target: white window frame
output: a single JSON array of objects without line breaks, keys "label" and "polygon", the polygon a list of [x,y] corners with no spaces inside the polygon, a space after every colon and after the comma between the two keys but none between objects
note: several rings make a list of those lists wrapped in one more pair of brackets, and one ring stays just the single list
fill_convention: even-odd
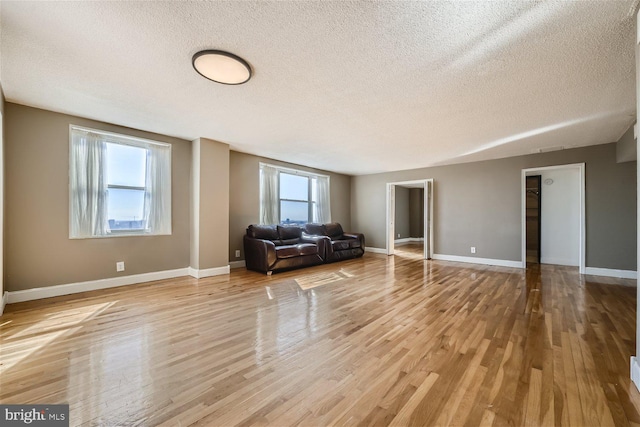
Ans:
[{"label": "white window frame", "polygon": [[[267,166],[276,169],[278,172],[277,202],[278,220],[278,225],[287,225],[280,222],[281,214],[281,201],[303,202],[308,203],[308,223],[314,223],[313,213],[314,215],[314,208],[316,201],[312,200],[312,179],[326,178],[330,181],[330,176],[281,166],[260,162],[259,165],[261,171],[263,166]],[[279,176],[283,173],[291,175],[302,176],[308,178],[308,200],[286,199],[280,197],[280,187],[281,181]]]},{"label": "white window frame", "polygon": [[[149,147],[154,145],[164,147],[169,149],[169,169],[172,170],[171,162],[172,156],[172,145],[168,143],[142,138],[81,126],[69,124],[69,147],[71,152],[73,141],[73,131],[88,132],[96,134],[104,137],[107,144],[111,143],[113,144],[126,145],[139,148],[149,149]],[[172,231],[168,233],[154,232],[144,228],[137,229],[111,230],[107,234],[82,237],[75,237],[70,234],[69,238],[73,240],[82,239],[95,239],[119,237],[171,235]],[[147,190],[148,184],[145,179],[145,186],[142,187],[106,184],[108,189],[115,188],[113,189]],[[69,196],[69,201],[70,207],[69,218],[71,222],[71,205],[73,201],[73,196],[70,187]],[[172,197],[172,188],[168,190]],[[171,217],[173,212],[170,212]]]},{"label": "white window frame", "polygon": [[[129,229],[111,229],[110,233],[114,235],[147,235],[144,228],[133,228]],[[145,186],[141,187],[135,186],[118,185],[114,184],[107,184],[107,188],[110,189],[136,190],[141,191],[147,191],[148,184],[145,176]],[[148,144],[146,143],[141,144],[120,142],[111,141],[107,141],[107,144],[115,144],[119,145],[130,146],[138,148],[148,149]],[[145,170],[146,172],[147,162],[145,158]]]},{"label": "white window frame", "polygon": [[[308,219],[308,223],[313,222],[313,216],[314,208],[316,201],[312,199],[312,192],[313,180],[315,177],[308,174],[294,174],[288,171],[279,170],[278,173],[279,178],[278,193],[278,218],[281,218],[282,203],[283,201],[307,203]],[[308,195],[307,200],[299,199],[292,199],[282,198],[280,192],[282,182],[280,178],[283,174],[305,177],[307,180],[307,187]],[[280,219],[279,224],[284,224]]]}]

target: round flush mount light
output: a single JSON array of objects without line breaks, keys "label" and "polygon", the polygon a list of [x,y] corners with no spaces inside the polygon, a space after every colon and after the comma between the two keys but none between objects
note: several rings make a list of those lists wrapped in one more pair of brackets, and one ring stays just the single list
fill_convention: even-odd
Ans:
[{"label": "round flush mount light", "polygon": [[252,73],[250,65],[243,59],[238,56],[228,52],[217,50],[204,50],[195,54],[192,59],[192,64],[194,68],[199,74],[208,79],[218,83],[230,85],[237,85],[245,83],[251,78]]}]

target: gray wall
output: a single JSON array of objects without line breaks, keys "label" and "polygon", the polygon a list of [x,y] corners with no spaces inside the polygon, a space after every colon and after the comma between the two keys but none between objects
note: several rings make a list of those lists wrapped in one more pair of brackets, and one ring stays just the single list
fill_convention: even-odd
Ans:
[{"label": "gray wall", "polygon": [[[345,231],[352,231],[351,226],[350,201],[351,195],[351,176],[339,174],[260,157],[249,154],[231,151],[230,156],[229,211],[229,261],[236,261],[244,259],[244,252],[242,239],[248,225],[259,222],[259,163],[262,162],[326,175],[330,175],[331,207],[332,221],[341,223]],[[235,258],[235,249],[241,250],[241,257]]]},{"label": "gray wall", "polygon": [[632,126],[627,130],[616,144],[616,152],[617,162],[619,163],[623,162],[636,161],[636,153],[637,149],[636,144],[636,140],[634,137],[634,125],[630,125]]},{"label": "gray wall", "polygon": [[410,192],[409,188],[399,186],[395,186],[395,239],[402,239],[410,237],[410,207],[409,203],[410,201],[409,196]]},{"label": "gray wall", "polygon": [[[385,183],[434,178],[434,252],[439,254],[521,261],[521,170],[527,168],[586,162],[586,266],[591,267],[630,270],[636,270],[636,162],[616,163],[616,143],[494,160],[352,177],[352,229],[365,234],[368,246],[385,248],[385,191]],[[478,249],[473,256],[468,249],[473,245]]]},{"label": "gray wall", "polygon": [[[157,271],[189,267],[189,175],[191,149],[188,141],[10,103],[5,104],[6,181],[11,184],[6,186],[5,286],[8,291],[12,291]],[[69,240],[69,193],[68,188],[69,124],[78,125],[171,143],[172,147],[172,236],[121,237],[75,240]],[[116,273],[116,261],[125,261],[126,272]]]},{"label": "gray wall", "polygon": [[415,238],[420,238],[424,237],[424,189],[418,188],[412,188],[409,193],[410,225],[410,237]]}]

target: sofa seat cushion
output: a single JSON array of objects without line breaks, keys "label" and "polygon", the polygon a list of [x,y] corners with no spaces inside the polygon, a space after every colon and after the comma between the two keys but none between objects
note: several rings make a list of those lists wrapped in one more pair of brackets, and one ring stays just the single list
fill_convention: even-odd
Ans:
[{"label": "sofa seat cushion", "polygon": [[315,244],[305,243],[307,244],[302,244],[296,245],[299,251],[299,255],[303,256],[306,255],[311,255],[318,254],[318,246]]},{"label": "sofa seat cushion", "polygon": [[299,238],[297,238],[293,239],[281,240],[281,245],[291,246],[300,244],[301,242]]},{"label": "sofa seat cushion", "polygon": [[349,240],[335,240],[331,242],[334,251],[346,250],[350,248],[350,244]]},{"label": "sofa seat cushion", "polygon": [[348,240],[349,244],[349,247],[352,248],[360,248],[361,246],[361,241],[358,239],[350,239]]},{"label": "sofa seat cushion", "polygon": [[276,250],[276,255],[278,259],[283,259],[307,255],[313,255],[318,253],[318,248],[316,244],[303,243],[305,244],[289,245],[278,246],[274,249]]}]

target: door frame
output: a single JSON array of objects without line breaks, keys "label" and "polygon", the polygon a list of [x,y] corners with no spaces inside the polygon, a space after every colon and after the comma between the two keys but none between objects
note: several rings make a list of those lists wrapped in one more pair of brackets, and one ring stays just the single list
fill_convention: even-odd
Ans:
[{"label": "door frame", "polygon": [[433,247],[434,242],[433,229],[433,215],[434,179],[417,180],[396,182],[386,183],[386,255],[394,255],[395,251],[395,186],[422,184],[424,191],[424,208],[423,206],[424,216],[423,218],[425,234],[428,230],[428,238],[424,237],[423,248],[423,259],[431,259],[434,252]]},{"label": "door frame", "polygon": [[526,269],[526,177],[528,173],[532,173],[552,170],[565,169],[577,169],[579,172],[579,178],[580,182],[579,189],[579,201],[580,205],[579,214],[579,270],[580,274],[585,274],[586,266],[586,237],[585,204],[585,163],[569,164],[541,167],[522,169],[521,176],[521,244],[522,268]]}]

